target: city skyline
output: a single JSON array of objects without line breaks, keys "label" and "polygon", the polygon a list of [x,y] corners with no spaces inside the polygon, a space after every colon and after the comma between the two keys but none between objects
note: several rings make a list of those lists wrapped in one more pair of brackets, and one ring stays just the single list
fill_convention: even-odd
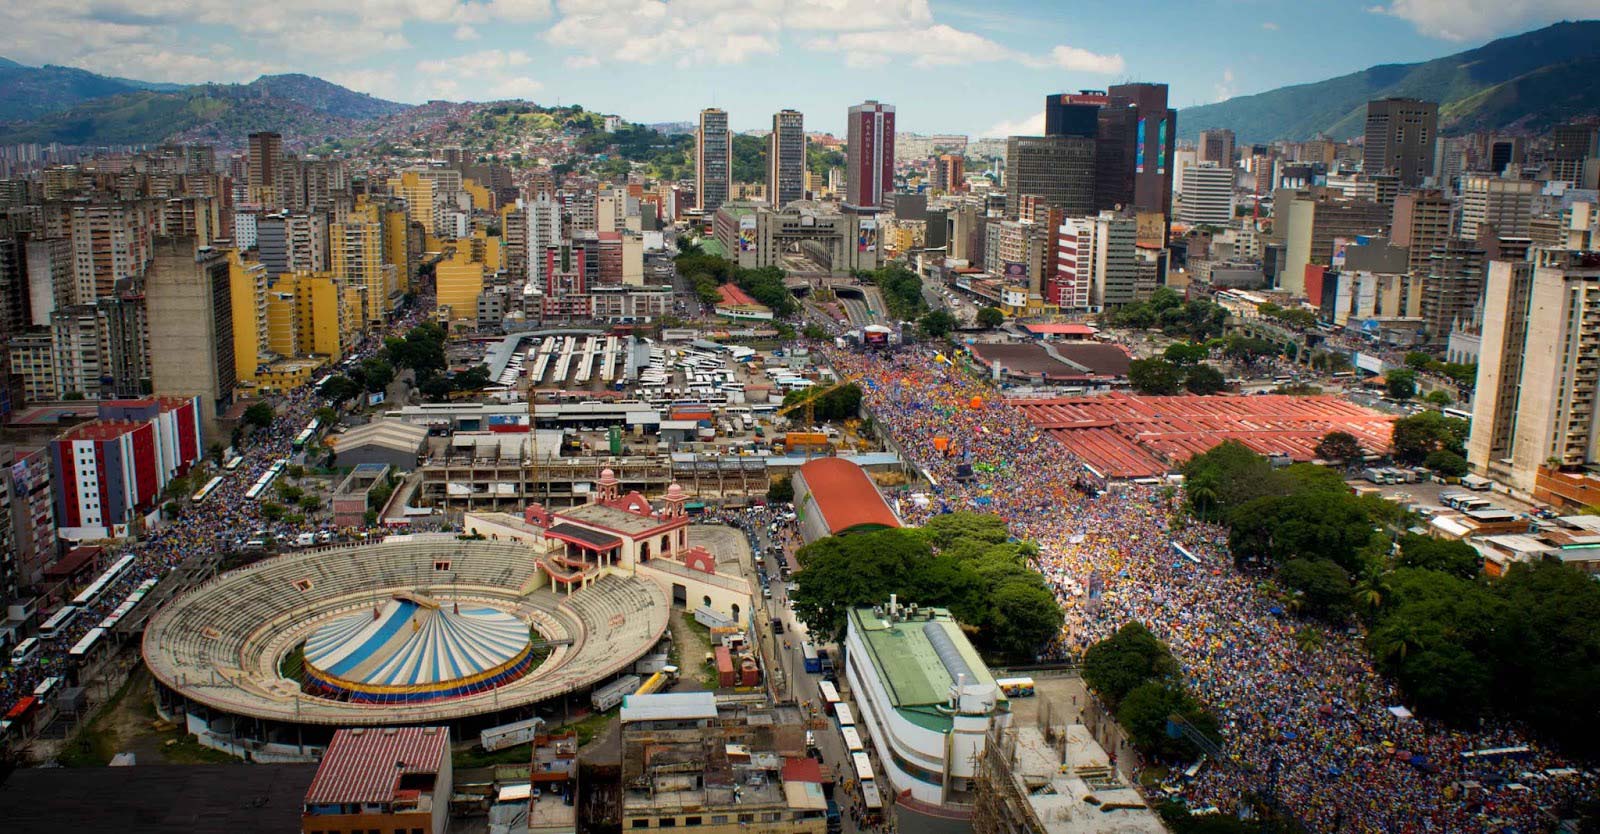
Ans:
[{"label": "city skyline", "polygon": [[[704,106],[727,110],[733,131],[762,130],[778,108],[799,109],[811,130],[843,133],[846,106],[871,97],[899,104],[901,131],[996,136],[1043,133],[1039,92],[1097,89],[1128,81],[1167,81],[1173,106],[1182,108],[1348,73],[1376,64],[1426,60],[1593,10],[1581,0],[1541,0],[1511,4],[1465,4],[1448,0],[1393,0],[1383,4],[1348,2],[1310,8],[1280,0],[1228,0],[1187,6],[1156,0],[1140,15],[1097,4],[1007,0],[984,4],[938,0],[754,0],[737,3],[715,0],[372,0],[340,11],[298,0],[245,11],[211,0],[182,4],[159,0],[112,0],[86,5],[47,0],[42,8],[0,10],[0,18],[16,36],[4,57],[30,64],[54,63],[153,82],[244,82],[266,73],[303,72],[394,101],[528,99],[542,104],[573,103],[642,123],[692,120]],[[1325,39],[1331,27],[1348,33],[1337,50],[1306,50],[1307,39]]]}]

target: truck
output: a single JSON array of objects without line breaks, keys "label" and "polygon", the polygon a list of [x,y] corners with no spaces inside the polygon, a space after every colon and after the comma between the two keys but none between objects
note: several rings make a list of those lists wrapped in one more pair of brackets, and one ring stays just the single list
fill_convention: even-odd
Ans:
[{"label": "truck", "polygon": [[486,751],[494,751],[533,741],[540,729],[545,723],[544,719],[536,717],[526,720],[488,728],[480,732],[480,746]]},{"label": "truck", "polygon": [[830,834],[837,834],[842,831],[842,818],[840,806],[834,800],[829,799],[827,803],[826,816],[826,831]]},{"label": "truck", "polygon": [[637,675],[626,675],[607,685],[595,690],[591,695],[591,704],[597,712],[606,712],[621,704],[625,696],[638,690],[642,679]]},{"label": "truck", "polygon": [[676,681],[678,677],[678,666],[668,665],[653,674],[647,679],[635,690],[634,695],[645,695],[659,692]]}]

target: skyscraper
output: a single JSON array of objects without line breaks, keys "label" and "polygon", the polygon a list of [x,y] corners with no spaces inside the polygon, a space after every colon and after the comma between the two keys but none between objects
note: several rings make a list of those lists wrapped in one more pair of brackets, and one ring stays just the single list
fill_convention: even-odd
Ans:
[{"label": "skyscraper", "polygon": [[1077,94],[1061,93],[1047,96],[1045,110],[1045,135],[1050,136],[1066,135],[1092,137],[1097,136],[1099,112],[1108,102],[1106,94],[1098,91],[1084,90]]},{"label": "skyscraper", "polygon": [[258,132],[248,135],[248,153],[247,182],[250,198],[259,201],[265,189],[274,188],[279,178],[278,170],[282,155],[282,136],[274,132]]},{"label": "skyscraper", "polygon": [[709,108],[701,111],[699,126],[696,136],[696,180],[698,208],[707,213],[714,213],[732,194],[731,184],[732,142],[727,113],[721,109]]},{"label": "skyscraper", "polygon": [[1035,196],[1047,206],[1059,209],[1067,216],[1085,215],[1094,212],[1095,182],[1095,140],[1089,137],[1069,135],[1039,137],[1012,136],[1008,139],[1005,175],[1006,189],[1006,214],[1010,217],[1018,217],[1023,196]]},{"label": "skyscraper", "polygon": [[961,154],[943,154],[934,159],[933,181],[933,189],[947,193],[965,191],[964,158]]},{"label": "skyscraper", "polygon": [[1468,457],[1474,468],[1525,492],[1532,492],[1540,469],[1552,461],[1561,466],[1579,466],[1600,461],[1600,422],[1595,421],[1595,396],[1600,386],[1600,254],[1559,249],[1535,249],[1527,261],[1492,261],[1483,302],[1484,324]]},{"label": "skyscraper", "polygon": [[1363,174],[1392,174],[1398,176],[1402,185],[1413,187],[1421,184],[1426,177],[1431,176],[1434,168],[1435,141],[1438,131],[1438,104],[1414,99],[1387,98],[1368,102],[1363,153]]},{"label": "skyscraper", "polygon": [[786,109],[774,114],[771,134],[769,138],[767,190],[769,200],[775,209],[805,197],[806,141],[803,124],[803,116],[800,112]]},{"label": "skyscraper", "polygon": [[1183,222],[1197,225],[1206,224],[1218,226],[1225,226],[1232,221],[1234,214],[1234,179],[1235,171],[1232,167],[1203,162],[1185,167],[1182,182],[1181,204],[1176,213]]},{"label": "skyscraper", "polygon": [[883,206],[885,195],[893,189],[895,129],[895,110],[893,106],[871,100],[848,109],[846,188],[846,205],[862,208],[875,208]]},{"label": "skyscraper", "polygon": [[1228,129],[1211,129],[1201,131],[1200,135],[1198,159],[1202,163],[1211,162],[1222,168],[1232,168],[1235,143],[1235,133]]},{"label": "skyscraper", "polygon": [[1167,105],[1168,88],[1166,84],[1132,83],[1109,87],[1107,105],[1100,110],[1097,137],[1097,204],[1100,208],[1129,207],[1170,217],[1177,113]]}]

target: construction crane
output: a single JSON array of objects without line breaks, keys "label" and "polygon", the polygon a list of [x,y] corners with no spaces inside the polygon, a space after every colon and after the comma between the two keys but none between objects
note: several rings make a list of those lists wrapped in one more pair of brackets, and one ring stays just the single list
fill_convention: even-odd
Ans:
[{"label": "construction crane", "polygon": [[816,425],[814,411],[816,402],[828,394],[845,386],[848,382],[840,381],[826,387],[814,387],[808,391],[807,395],[793,403],[783,406],[775,414],[783,417],[798,409],[804,409],[805,419],[805,424],[809,426]]}]

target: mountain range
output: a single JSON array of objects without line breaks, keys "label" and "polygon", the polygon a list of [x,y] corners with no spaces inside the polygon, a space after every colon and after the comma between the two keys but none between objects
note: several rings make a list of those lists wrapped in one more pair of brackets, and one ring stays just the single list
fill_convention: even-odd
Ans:
[{"label": "mountain range", "polygon": [[[1240,141],[1303,140],[1323,133],[1342,140],[1362,133],[1366,101],[1396,95],[1440,102],[1441,132],[1456,133],[1477,130],[1539,131],[1570,119],[1600,114],[1600,20],[1564,22],[1501,39],[1467,51],[1421,63],[1380,65],[1325,81],[1290,86],[1182,110],[1178,119],[1180,137],[1193,139],[1205,128],[1232,128]],[[263,76],[247,84],[167,84],[104,76],[81,69],[50,65],[34,68],[0,57],[0,144],[41,141],[74,144],[151,144],[175,139],[240,147],[248,133],[260,130],[280,131],[292,147],[370,134],[374,120],[425,110],[359,93],[313,76],[297,74]]]},{"label": "mountain range", "polygon": [[58,66],[28,67],[0,57],[0,144],[23,142],[59,142],[69,144],[152,144],[176,137],[239,146],[250,131],[277,130],[293,145],[355,135],[371,120],[406,111],[410,106],[356,92],[319,78],[302,74],[267,75],[247,84],[160,84],[98,75],[84,70]]},{"label": "mountain range", "polygon": [[1366,102],[1383,97],[1407,97],[1439,102],[1441,132],[1458,133],[1479,130],[1513,130],[1538,131],[1574,118],[1600,114],[1600,20],[1557,23],[1542,29],[1500,39],[1470,50],[1421,63],[1381,65],[1319,82],[1290,86],[1181,110],[1178,120],[1180,138],[1194,139],[1203,128],[1230,128],[1240,141],[1303,140],[1322,134],[1345,140],[1363,132]]}]

